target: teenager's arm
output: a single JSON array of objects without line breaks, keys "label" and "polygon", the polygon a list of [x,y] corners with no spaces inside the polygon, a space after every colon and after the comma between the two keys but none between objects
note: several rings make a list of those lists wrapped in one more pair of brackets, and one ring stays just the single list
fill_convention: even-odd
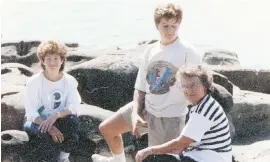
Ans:
[{"label": "teenager's arm", "polygon": [[142,91],[135,89],[134,93],[133,102],[134,106],[133,104],[134,108],[133,106],[133,112],[135,112],[139,114],[141,113],[145,100],[145,95],[146,93]]},{"label": "teenager's arm", "polygon": [[141,57],[141,60],[137,76],[135,84],[135,89],[133,98],[134,104],[133,112],[140,114],[142,109],[144,105],[146,92],[146,82],[147,84],[146,77],[147,74],[146,69],[148,60],[149,50],[150,47],[148,47],[140,57]]}]

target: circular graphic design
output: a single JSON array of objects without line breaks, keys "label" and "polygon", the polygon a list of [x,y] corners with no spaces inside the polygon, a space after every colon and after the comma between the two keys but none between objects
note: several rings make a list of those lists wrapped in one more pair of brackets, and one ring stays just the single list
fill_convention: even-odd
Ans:
[{"label": "circular graphic design", "polygon": [[149,85],[150,85],[149,89],[152,94],[164,94],[170,91],[170,87],[174,85],[175,83],[175,75],[178,69],[172,64],[168,62],[164,61],[155,61],[157,62],[152,62],[148,67],[146,79]]}]

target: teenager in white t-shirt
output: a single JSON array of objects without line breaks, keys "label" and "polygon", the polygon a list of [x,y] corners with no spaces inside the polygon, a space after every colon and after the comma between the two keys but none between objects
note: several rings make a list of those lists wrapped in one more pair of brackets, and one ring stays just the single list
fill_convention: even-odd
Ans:
[{"label": "teenager in white t-shirt", "polygon": [[[25,93],[25,99],[26,121],[23,127],[30,137],[30,141],[34,141],[40,145],[38,146],[29,158],[34,158],[35,161],[55,161],[57,157],[59,161],[68,161],[69,152],[76,147],[78,140],[78,119],[76,115],[76,108],[80,105],[81,99],[77,89],[78,84],[75,78],[63,71],[65,63],[67,51],[66,47],[58,42],[54,41],[45,41],[40,44],[38,48],[37,53],[39,59],[43,70],[33,76],[27,81]],[[61,156],[58,157],[59,151]]]},{"label": "teenager in white t-shirt", "polygon": [[178,137],[166,143],[159,145],[149,147],[138,152],[136,156],[136,162],[141,162],[150,155],[156,155],[178,153],[182,153],[180,162],[231,162],[232,158],[231,135],[230,135],[228,119],[221,105],[211,96],[212,86],[212,77],[207,70],[199,66],[187,66],[179,69],[176,77],[178,81],[177,82],[184,95],[192,105],[190,109],[190,116],[188,121],[181,133]]},{"label": "teenager in white t-shirt", "polygon": [[148,145],[155,145],[164,143],[178,136],[185,125],[185,117],[188,111],[186,107],[188,102],[187,101],[175,84],[175,75],[179,67],[186,64],[199,64],[201,59],[200,56],[193,47],[186,44],[178,37],[178,31],[182,18],[182,13],[181,9],[173,4],[166,4],[156,8],[154,14],[155,25],[160,35],[160,41],[157,42],[149,46],[145,51],[142,57],[135,85],[134,98],[133,102],[121,108],[112,116],[103,122],[99,127],[101,133],[106,140],[111,150],[113,156],[109,158],[96,154],[95,153],[92,157],[93,162],[126,162],[121,134],[132,131],[134,136],[140,136],[143,134],[148,133]]}]

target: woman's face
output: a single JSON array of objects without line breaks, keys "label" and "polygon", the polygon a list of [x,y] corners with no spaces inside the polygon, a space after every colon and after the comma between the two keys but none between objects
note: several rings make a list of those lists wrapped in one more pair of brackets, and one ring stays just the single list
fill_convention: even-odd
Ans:
[{"label": "woman's face", "polygon": [[61,59],[60,55],[56,54],[47,54],[44,59],[43,63],[45,67],[46,72],[47,71],[59,71],[62,63],[63,63],[62,59]]},{"label": "woman's face", "polygon": [[199,103],[198,102],[206,95],[206,89],[203,85],[198,77],[189,77],[181,76],[180,81],[180,88],[184,95],[190,103],[194,105]]}]

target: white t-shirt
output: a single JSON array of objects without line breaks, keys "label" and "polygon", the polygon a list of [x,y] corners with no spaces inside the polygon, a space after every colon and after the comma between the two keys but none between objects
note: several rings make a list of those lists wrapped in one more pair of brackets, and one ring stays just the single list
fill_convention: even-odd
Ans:
[{"label": "white t-shirt", "polygon": [[231,136],[230,134],[228,120],[225,113],[224,113],[223,109],[217,101],[209,95],[206,95],[199,105],[193,106],[190,110],[190,117],[186,125],[182,131],[180,135],[188,137],[196,141],[190,147],[191,150],[184,152],[184,156],[188,156],[199,162],[232,162],[232,157]]},{"label": "white t-shirt", "polygon": [[188,111],[186,107],[188,102],[184,97],[182,93],[176,85],[175,82],[175,75],[180,67],[186,64],[199,64],[201,60],[201,56],[194,50],[194,48],[183,43],[178,39],[171,44],[167,45],[162,45],[158,42],[150,46],[144,53],[139,69],[135,85],[135,89],[146,92],[145,101],[145,107],[148,112],[157,117],[179,117],[185,115]]},{"label": "white t-shirt", "polygon": [[51,116],[58,112],[64,111],[65,109],[69,109],[72,114],[76,114],[76,109],[81,102],[81,98],[77,90],[78,83],[74,77],[66,73],[65,72],[63,76],[59,81],[53,82],[45,78],[43,72],[39,72],[30,78],[27,82],[25,92],[25,102],[26,116],[28,121],[33,121],[36,117],[40,117],[44,119],[48,119]]}]

